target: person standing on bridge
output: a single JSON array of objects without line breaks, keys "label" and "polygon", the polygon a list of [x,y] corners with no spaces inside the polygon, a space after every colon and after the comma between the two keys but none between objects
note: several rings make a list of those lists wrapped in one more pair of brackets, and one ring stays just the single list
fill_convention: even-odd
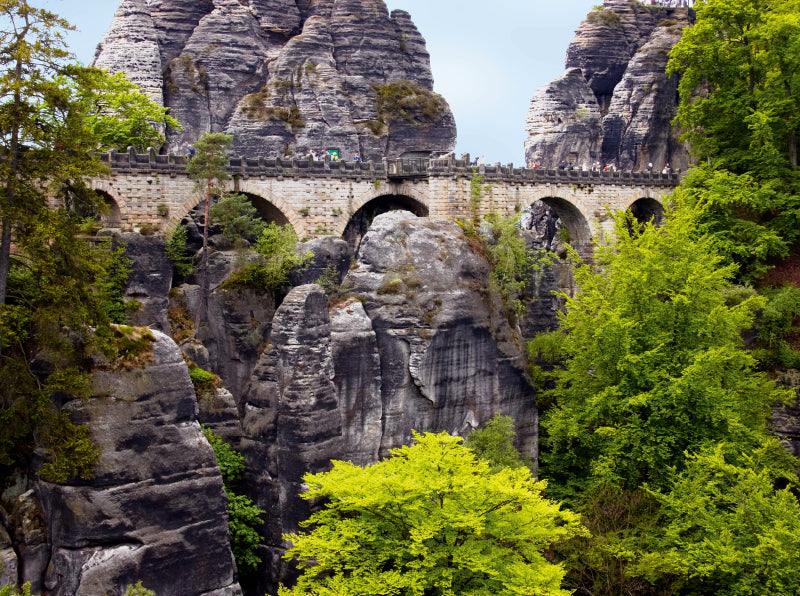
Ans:
[{"label": "person standing on bridge", "polygon": [[358,152],[356,152],[354,156],[354,161],[357,162],[361,162],[361,160],[360,156]]}]

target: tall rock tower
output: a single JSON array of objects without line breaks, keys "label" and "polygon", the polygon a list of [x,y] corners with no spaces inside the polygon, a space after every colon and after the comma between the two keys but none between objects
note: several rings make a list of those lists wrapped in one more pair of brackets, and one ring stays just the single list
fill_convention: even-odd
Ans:
[{"label": "tall rock tower", "polygon": [[234,153],[255,157],[281,157],[337,149],[346,160],[359,153],[365,161],[450,151],[455,145],[456,125],[446,100],[433,92],[433,81],[425,42],[405,11],[394,10],[390,15],[383,0],[123,0],[96,56],[95,65],[125,73],[165,107],[183,125],[183,131],[168,131],[166,151],[183,153],[203,132],[223,132],[234,135]]},{"label": "tall rock tower", "polygon": [[650,162],[659,171],[668,163],[674,168],[686,169],[689,159],[687,148],[679,139],[680,133],[671,124],[678,107],[677,77],[668,78],[665,73],[669,51],[680,39],[683,29],[691,24],[694,15],[690,9],[649,6],[626,0],[613,0],[592,11],[579,27],[567,53],[565,74],[540,89],[533,96],[527,118],[525,150],[527,163],[534,161],[545,167],[555,167],[562,162],[580,166],[595,163],[612,164],[621,169],[645,170]]}]

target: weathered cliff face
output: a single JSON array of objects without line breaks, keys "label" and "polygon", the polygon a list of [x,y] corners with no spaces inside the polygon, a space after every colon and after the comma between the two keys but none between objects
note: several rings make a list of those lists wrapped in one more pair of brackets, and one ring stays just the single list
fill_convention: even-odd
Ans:
[{"label": "weathered cliff face", "polygon": [[408,212],[395,211],[376,218],[360,246],[357,263],[345,279],[344,286],[364,301],[364,308],[375,331],[381,365],[381,394],[383,406],[383,435],[380,446],[381,456],[390,449],[409,442],[412,430],[443,430],[458,434],[468,433],[500,410],[515,419],[523,454],[534,456],[537,442],[535,395],[523,375],[524,359],[519,340],[510,327],[501,306],[485,289],[488,285],[489,267],[483,258],[473,253],[457,224],[449,221],[416,217]]},{"label": "weathered cliff face", "polygon": [[[225,495],[215,457],[196,420],[197,403],[182,355],[170,337],[156,331],[152,353],[146,366],[96,371],[92,378],[94,396],[86,401],[72,401],[65,406],[77,423],[87,423],[91,438],[101,453],[92,480],[57,485],[35,480],[27,488],[23,479],[3,494],[3,503],[15,528],[17,551],[21,559],[19,581],[31,581],[34,593],[46,592],[54,596],[118,596],[138,581],[159,594],[233,596],[240,594],[229,544]],[[0,530],[0,552],[5,560],[4,535]]]},{"label": "weathered cliff face", "polygon": [[651,163],[659,171],[668,163],[674,168],[686,169],[689,160],[687,148],[679,141],[679,132],[670,125],[677,111],[677,78],[667,78],[665,72],[669,51],[680,38],[682,30],[691,23],[692,15],[687,8],[648,7],[636,2],[615,0],[604,4],[603,10],[593,10],[579,27],[567,53],[565,74],[536,92],[532,99],[527,119],[526,160],[547,167],[556,167],[562,162],[589,166],[594,163],[615,164],[617,168],[643,170]]},{"label": "weathered cliff face", "polygon": [[169,132],[167,151],[184,152],[204,131],[225,132],[234,135],[234,154],[273,157],[337,148],[349,160],[358,152],[364,160],[452,149],[455,143],[455,123],[445,100],[432,92],[433,84],[425,43],[405,11],[393,11],[390,16],[382,0],[217,0],[186,3],[175,0],[123,0],[111,28],[98,48],[96,64],[112,70],[125,72],[166,105],[185,130]]},{"label": "weathered cliff face", "polygon": [[361,465],[376,461],[390,449],[410,442],[412,430],[468,433],[500,411],[515,418],[522,452],[535,458],[537,445],[537,411],[535,393],[524,376],[522,350],[499,304],[484,291],[490,270],[484,259],[472,252],[459,227],[452,222],[420,218],[403,211],[378,216],[363,240],[357,258],[338,291],[351,297],[330,306],[325,292],[316,283],[293,287],[274,314],[268,346],[258,361],[244,396],[241,448],[247,465],[246,482],[248,493],[268,514],[263,533],[261,578],[254,593],[272,588],[287,572],[279,558],[285,547],[280,534],[295,529],[308,512],[308,505],[298,497],[304,473],[326,470],[331,459],[346,459]]}]

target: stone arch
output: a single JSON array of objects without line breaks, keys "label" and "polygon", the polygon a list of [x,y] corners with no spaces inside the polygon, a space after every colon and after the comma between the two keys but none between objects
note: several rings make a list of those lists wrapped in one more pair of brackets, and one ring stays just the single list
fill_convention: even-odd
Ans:
[{"label": "stone arch", "polygon": [[123,213],[119,203],[110,193],[105,190],[95,189],[95,192],[98,198],[97,207],[90,210],[83,215],[101,223],[103,227],[114,228],[122,227]]},{"label": "stone arch", "polygon": [[545,196],[533,201],[530,206],[533,209],[537,203],[541,203],[560,220],[568,232],[570,244],[577,250],[585,249],[590,245],[592,238],[592,232],[588,221],[578,207],[566,199],[554,196]]},{"label": "stone arch", "polygon": [[303,227],[301,218],[297,212],[290,207],[289,203],[277,195],[264,185],[262,181],[250,179],[244,180],[230,181],[229,191],[245,194],[251,201],[262,216],[272,217],[265,221],[274,221],[282,225],[289,223],[300,237]]},{"label": "stone arch", "polygon": [[114,187],[105,179],[95,179],[90,182],[89,186],[93,189],[99,198],[101,204],[98,212],[87,213],[87,217],[92,217],[99,221],[106,227],[121,227],[126,215],[127,208],[124,201],[112,193]]},{"label": "stone arch", "polygon": [[342,233],[342,237],[354,252],[357,250],[363,236],[367,231],[376,216],[392,211],[401,210],[409,211],[420,217],[427,217],[429,213],[429,207],[417,199],[401,194],[382,194],[367,201],[351,215]]},{"label": "stone arch", "polygon": [[248,198],[248,199],[258,212],[260,217],[267,223],[273,222],[282,226],[290,223],[288,216],[270,201],[258,195],[247,192],[239,192],[242,194]]},{"label": "stone arch", "polygon": [[636,219],[641,223],[645,223],[653,219],[655,225],[659,225],[663,222],[665,211],[663,204],[657,199],[650,197],[641,197],[630,204],[628,208]]}]

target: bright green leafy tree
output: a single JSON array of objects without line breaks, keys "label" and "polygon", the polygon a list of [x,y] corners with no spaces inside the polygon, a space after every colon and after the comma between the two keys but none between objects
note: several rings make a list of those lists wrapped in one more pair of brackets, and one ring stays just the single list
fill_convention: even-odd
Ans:
[{"label": "bright green leafy tree", "polygon": [[547,560],[543,553],[554,542],[583,532],[576,516],[543,497],[544,483],[531,479],[528,469],[505,469],[493,474],[487,462],[480,460],[455,436],[428,433],[414,435],[415,445],[393,449],[391,458],[364,468],[335,460],[332,471],[304,476],[310,490],[302,495],[305,500],[322,499],[323,507],[302,524],[311,530],[285,537],[293,546],[285,555],[287,559],[297,558],[304,572],[293,589],[281,588],[280,595],[418,595],[479,594],[510,595],[515,594],[568,595],[561,587],[563,569]]},{"label": "bright green leafy tree", "polygon": [[71,67],[66,71],[74,81],[74,95],[82,110],[86,115],[86,123],[96,140],[95,149],[102,151],[113,149],[124,151],[131,146],[140,152],[152,147],[158,150],[166,141],[162,132],[165,128],[182,129],[178,121],[168,115],[168,109],[158,105],[122,73],[111,74],[96,68]]},{"label": "bright green leafy tree", "polygon": [[659,526],[652,529],[649,544],[651,551],[640,557],[635,572],[670,589],[661,593],[690,594],[724,594],[732,596],[763,594],[790,596],[800,593],[800,568],[797,564],[797,554],[800,547],[800,504],[797,497],[796,461],[788,458],[783,447],[773,438],[755,449],[742,454],[734,444],[720,443],[688,457],[686,469],[677,477],[670,491],[655,494],[663,508]]},{"label": "bright green leafy tree", "polygon": [[722,293],[733,273],[733,267],[722,267],[711,238],[696,235],[696,212],[684,207],[670,214],[661,229],[648,223],[640,234],[629,235],[627,219],[617,218],[617,241],[595,251],[595,267],[583,266],[575,274],[580,290],[574,298],[567,298],[567,311],[561,321],[565,333],[564,350],[568,357],[564,370],[557,375],[556,406],[546,414],[543,425],[546,435],[543,459],[545,476],[552,479],[554,494],[568,499],[606,485],[633,490],[645,483],[658,488],[669,486],[675,468],[683,469],[685,450],[695,450],[717,440],[731,440],[743,446],[759,443],[771,405],[787,396],[754,368],[755,360],[743,347],[739,333],[751,325],[756,311],[764,305],[764,299],[753,296],[734,306],[727,306]]}]

